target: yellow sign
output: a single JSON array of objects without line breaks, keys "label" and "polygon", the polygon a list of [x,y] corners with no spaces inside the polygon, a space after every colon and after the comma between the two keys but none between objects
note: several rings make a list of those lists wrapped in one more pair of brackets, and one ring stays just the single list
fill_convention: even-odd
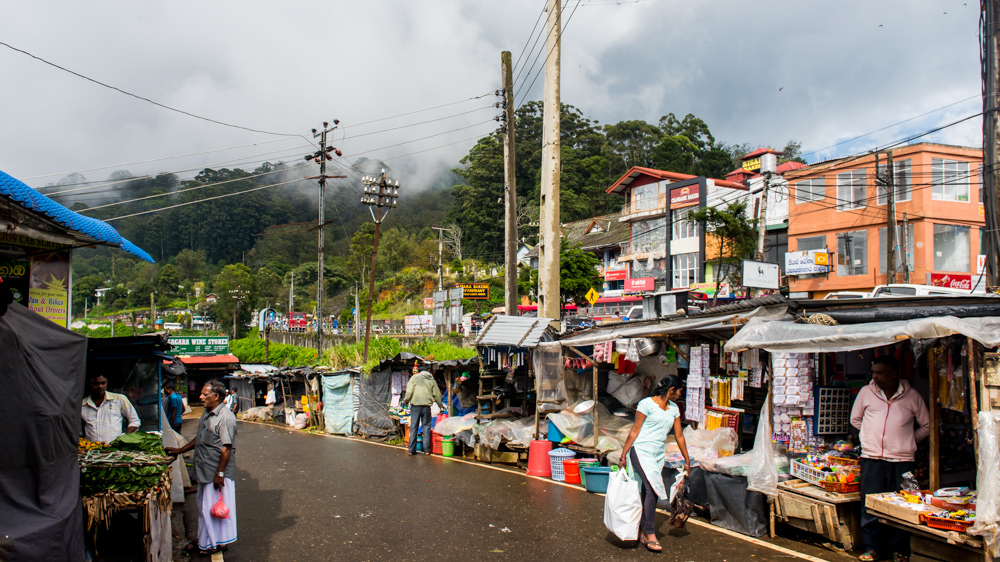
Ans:
[{"label": "yellow sign", "polygon": [[586,300],[592,305],[599,299],[599,295],[594,288],[591,288],[585,296]]},{"label": "yellow sign", "polygon": [[489,283],[460,283],[456,286],[463,288],[463,299],[472,300],[489,300]]},{"label": "yellow sign", "polygon": [[29,294],[29,308],[33,311],[63,327],[66,327],[68,307],[67,291],[55,289],[39,289],[31,288]]},{"label": "yellow sign", "polygon": [[817,265],[829,266],[829,254],[822,252],[816,252],[814,255],[814,264]]},{"label": "yellow sign", "polygon": [[742,161],[742,168],[747,171],[756,172],[761,169],[761,160],[759,157],[753,159]]}]

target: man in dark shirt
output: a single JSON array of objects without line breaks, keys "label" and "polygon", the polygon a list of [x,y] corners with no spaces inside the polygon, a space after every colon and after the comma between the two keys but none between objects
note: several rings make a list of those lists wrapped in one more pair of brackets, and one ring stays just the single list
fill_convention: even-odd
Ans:
[{"label": "man in dark shirt", "polygon": [[[225,405],[226,388],[219,380],[211,380],[203,387],[201,397],[205,410],[200,420],[196,439],[181,448],[168,448],[167,452],[172,455],[181,454],[194,449],[194,465],[197,483],[197,502],[199,517],[198,547],[202,554],[208,554],[224,549],[223,545],[234,542],[237,538],[233,450],[236,433],[236,417]],[[218,519],[211,515],[212,507],[221,499],[229,509],[228,519]]]}]

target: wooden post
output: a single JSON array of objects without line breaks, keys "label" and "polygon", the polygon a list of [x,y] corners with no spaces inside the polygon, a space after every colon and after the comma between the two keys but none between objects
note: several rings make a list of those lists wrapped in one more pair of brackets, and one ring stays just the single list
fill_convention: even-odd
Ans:
[{"label": "wooden post", "polygon": [[967,339],[968,349],[968,391],[970,395],[970,407],[972,420],[973,434],[974,452],[977,468],[978,466],[979,453],[978,430],[978,413],[979,407],[976,393],[977,391],[977,385],[976,381],[977,377],[975,355],[975,342],[971,337]]},{"label": "wooden post", "polygon": [[534,440],[538,440],[539,436],[540,424],[540,401],[539,394],[540,390],[538,373],[536,373],[535,380],[536,408],[534,419]]},{"label": "wooden post", "polygon": [[597,409],[598,397],[598,370],[597,363],[590,357],[584,354],[575,348],[570,346],[569,349],[579,356],[591,362],[593,366],[593,382],[592,397],[595,403],[593,407],[594,433],[594,451],[596,455],[598,452],[598,440],[599,428],[598,424],[599,418]]},{"label": "wooden post", "polygon": [[[930,490],[936,490],[940,488],[940,454],[939,450],[940,432],[940,422],[939,381],[938,370],[932,366],[929,370],[929,395],[930,399],[929,418],[930,424],[929,445],[929,470]],[[945,345],[944,354],[950,353],[950,348]]]},{"label": "wooden post", "polygon": [[446,414],[449,418],[453,415],[451,411],[451,405],[453,401],[454,386],[453,385],[453,368],[449,368],[446,370],[447,376],[447,393],[448,401],[446,404]]}]

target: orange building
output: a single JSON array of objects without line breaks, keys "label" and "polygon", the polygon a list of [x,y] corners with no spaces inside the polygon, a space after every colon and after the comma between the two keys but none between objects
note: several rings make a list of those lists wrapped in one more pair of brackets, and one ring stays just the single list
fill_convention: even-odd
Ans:
[{"label": "orange building", "polygon": [[[883,182],[889,177],[885,166],[887,153],[872,153],[818,163],[785,174],[789,187],[789,225],[786,264],[790,296],[802,298],[820,298],[833,291],[867,291],[887,282],[887,249],[888,191]],[[981,183],[982,149],[921,143],[892,149],[898,239],[895,264],[896,283],[929,284],[971,289],[979,282],[980,241],[984,220]],[[816,254],[826,254],[829,266],[816,265],[824,258],[814,259]]]}]

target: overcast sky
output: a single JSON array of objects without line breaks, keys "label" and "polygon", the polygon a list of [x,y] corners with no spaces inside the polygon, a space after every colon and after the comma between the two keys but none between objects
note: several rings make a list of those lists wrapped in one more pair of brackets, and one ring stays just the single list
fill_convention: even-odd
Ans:
[{"label": "overcast sky", "polygon": [[[387,159],[404,185],[418,188],[438,170],[454,167],[477,138],[493,131],[501,50],[510,50],[517,61],[544,6],[544,0],[305,2],[144,2],[103,0],[96,2],[2,2],[0,41],[84,75],[169,106],[226,123],[275,133],[307,135],[324,120],[342,120],[334,144],[345,152],[344,166],[360,157]],[[701,116],[719,141],[780,147],[790,139],[800,139],[809,161],[862,152],[979,112],[978,3],[960,0],[784,1],[779,2],[647,0],[617,3],[601,0],[570,1],[563,15],[562,100],[602,123],[638,118],[654,123],[665,113]],[[36,187],[60,180],[62,172],[81,170],[88,180],[104,180],[115,168],[142,174],[225,166],[251,168],[265,160],[301,161],[306,140],[235,129],[179,114],[104,88],[0,45],[0,74],[3,78],[0,118],[0,169]],[[927,139],[954,144],[981,146],[981,120],[977,117]],[[520,102],[543,60],[526,54],[516,96]],[[929,114],[854,141],[844,141],[925,113]],[[543,76],[539,75],[526,99],[541,99]],[[373,123],[363,123],[444,104],[449,106]],[[206,151],[211,153],[139,164],[122,164]]]}]

